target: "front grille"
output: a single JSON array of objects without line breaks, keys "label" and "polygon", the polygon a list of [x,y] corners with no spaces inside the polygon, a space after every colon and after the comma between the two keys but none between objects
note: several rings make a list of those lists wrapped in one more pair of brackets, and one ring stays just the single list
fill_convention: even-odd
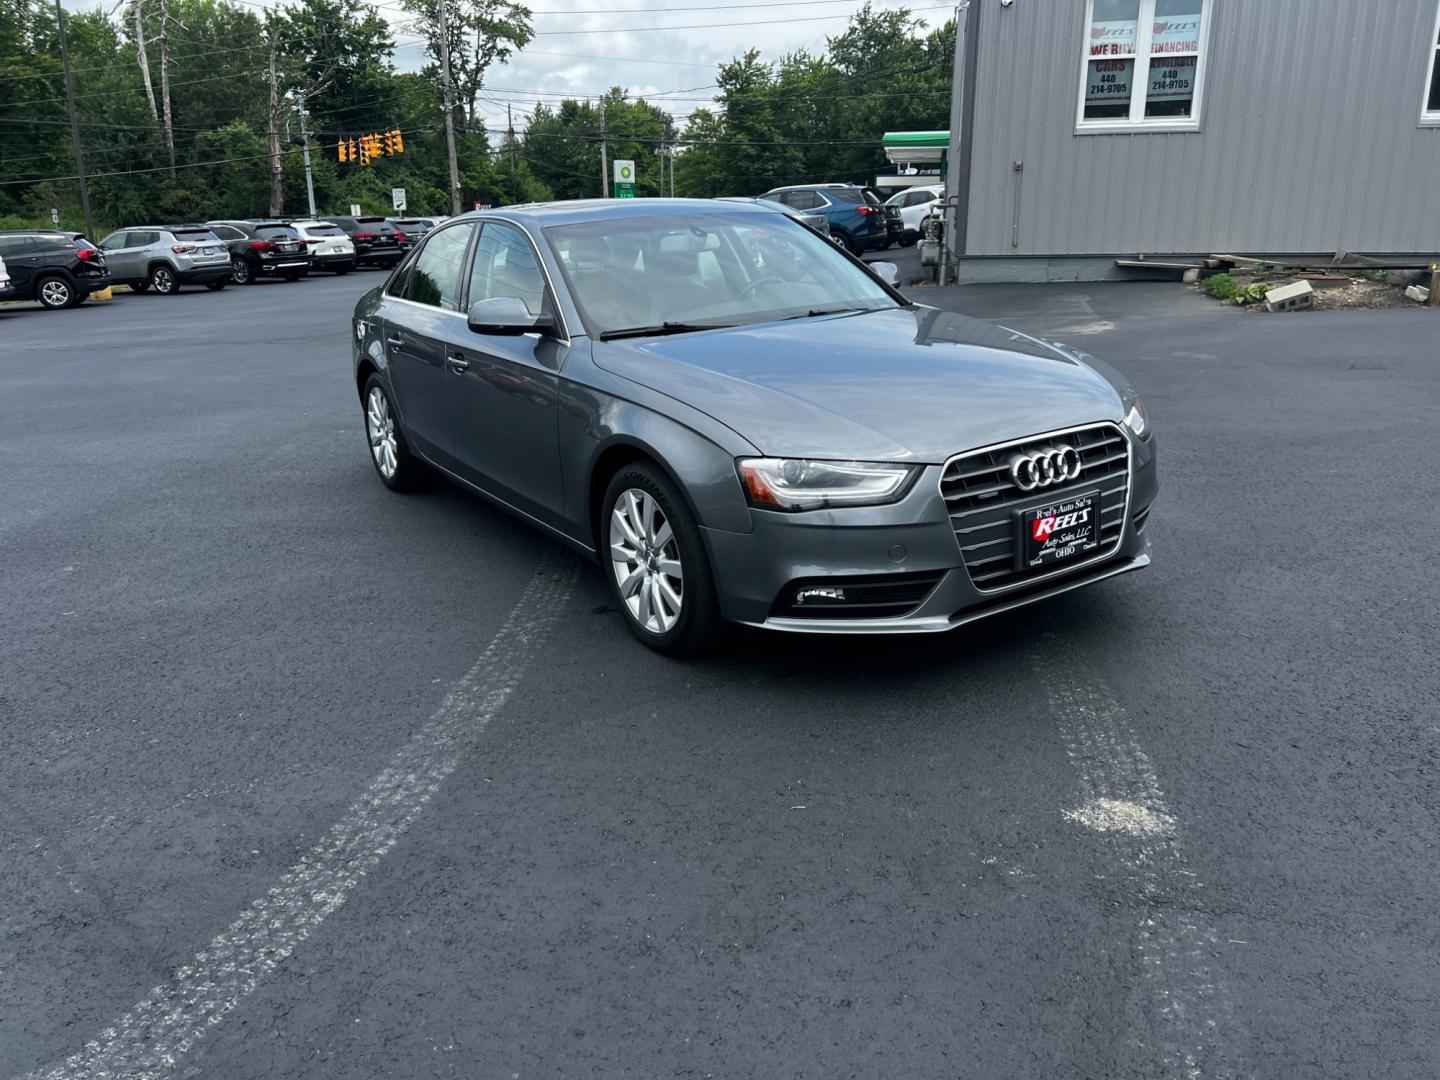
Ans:
[{"label": "front grille", "polygon": [[[940,486],[965,564],[975,587],[987,591],[1003,589],[1082,566],[1114,552],[1122,536],[1129,485],[1129,447],[1122,430],[1114,424],[1103,423],[965,454],[949,460],[943,470]],[[1018,541],[1014,512],[1092,490],[1100,491],[1100,547],[1086,557],[1058,567],[1018,568],[1016,554]],[[1082,471],[1077,480],[1064,486],[1025,493],[1013,481],[1009,463],[1017,453],[1029,454],[1064,445],[1072,446],[1081,456]]]}]

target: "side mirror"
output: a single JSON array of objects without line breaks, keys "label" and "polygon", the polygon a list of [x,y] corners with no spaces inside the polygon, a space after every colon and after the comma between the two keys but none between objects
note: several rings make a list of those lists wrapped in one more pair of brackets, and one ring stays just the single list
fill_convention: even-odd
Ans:
[{"label": "side mirror", "polygon": [[496,297],[476,302],[470,306],[467,317],[469,329],[474,333],[497,335],[520,335],[533,332],[546,332],[553,328],[555,320],[548,314],[531,312],[525,302],[517,297]]},{"label": "side mirror", "polygon": [[899,287],[899,272],[896,264],[886,261],[876,261],[868,264],[871,270],[887,284],[893,287]]}]

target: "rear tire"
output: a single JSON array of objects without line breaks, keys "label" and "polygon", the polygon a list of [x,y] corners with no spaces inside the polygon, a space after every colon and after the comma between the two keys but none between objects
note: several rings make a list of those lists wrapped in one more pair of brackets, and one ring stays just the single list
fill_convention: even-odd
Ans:
[{"label": "rear tire", "polygon": [[839,235],[840,241],[848,252],[854,255],[859,256],[864,250],[864,246],[848,233],[840,230]]},{"label": "rear tire", "polygon": [[231,263],[230,283],[241,285],[252,284],[255,279],[247,260],[241,257],[233,257]]},{"label": "rear tire", "polygon": [[708,558],[696,519],[676,487],[658,467],[642,461],[622,467],[610,481],[602,501],[598,537],[601,559],[610,593],[631,631],[646,646],[671,656],[697,655],[709,649],[718,638],[723,625]]},{"label": "rear tire", "polygon": [[386,387],[378,375],[371,375],[365,385],[362,400],[362,408],[372,464],[381,480],[391,491],[404,492],[415,490],[422,485],[421,463],[411,454]]},{"label": "rear tire", "polygon": [[159,295],[169,295],[178,291],[178,283],[172,270],[166,265],[162,264],[151,268],[149,280],[151,286]]},{"label": "rear tire", "polygon": [[74,285],[65,278],[53,275],[41,278],[36,284],[36,298],[43,307],[50,310],[60,310],[74,305],[77,291]]}]

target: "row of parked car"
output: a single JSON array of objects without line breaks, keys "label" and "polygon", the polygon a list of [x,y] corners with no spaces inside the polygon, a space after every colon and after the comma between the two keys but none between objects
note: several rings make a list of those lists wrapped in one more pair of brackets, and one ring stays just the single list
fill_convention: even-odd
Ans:
[{"label": "row of parked car", "polygon": [[943,186],[925,185],[909,188],[883,202],[874,190],[858,184],[825,183],[787,186],[773,189],[757,198],[779,205],[812,227],[818,229],[857,255],[868,250],[884,250],[895,244],[910,246],[917,242],[921,233],[921,221],[944,193]]},{"label": "row of parked car", "polygon": [[388,218],[376,216],[337,216],[320,219],[272,219],[218,220],[191,224],[135,226],[117,230],[94,245],[79,232],[56,230],[0,230],[0,300],[33,300],[52,310],[73,307],[107,286],[124,285],[137,292],[171,293],[189,284],[217,291],[231,284],[246,285],[268,275],[294,281],[317,269],[343,275],[360,266],[393,267],[416,241],[443,218]]}]

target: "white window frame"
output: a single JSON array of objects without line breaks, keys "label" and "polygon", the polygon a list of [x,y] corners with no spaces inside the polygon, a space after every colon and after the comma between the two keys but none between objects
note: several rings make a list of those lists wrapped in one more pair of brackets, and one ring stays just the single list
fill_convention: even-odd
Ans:
[{"label": "white window frame", "polygon": [[1440,127],[1440,111],[1428,109],[1433,83],[1437,76],[1437,56],[1440,56],[1440,4],[1437,4],[1436,20],[1429,41],[1429,46],[1425,53],[1426,74],[1425,79],[1424,94],[1422,98],[1419,125],[1423,127]]},{"label": "white window frame", "polygon": [[1094,13],[1094,0],[1086,0],[1075,125],[1075,134],[1102,134],[1148,132],[1199,132],[1206,70],[1209,54],[1209,33],[1211,16],[1216,0],[1203,0],[1194,91],[1190,117],[1144,118],[1144,108],[1148,89],[1156,0],[1140,0],[1129,116],[1124,118],[1086,119],[1084,114],[1090,55],[1090,34]]}]

